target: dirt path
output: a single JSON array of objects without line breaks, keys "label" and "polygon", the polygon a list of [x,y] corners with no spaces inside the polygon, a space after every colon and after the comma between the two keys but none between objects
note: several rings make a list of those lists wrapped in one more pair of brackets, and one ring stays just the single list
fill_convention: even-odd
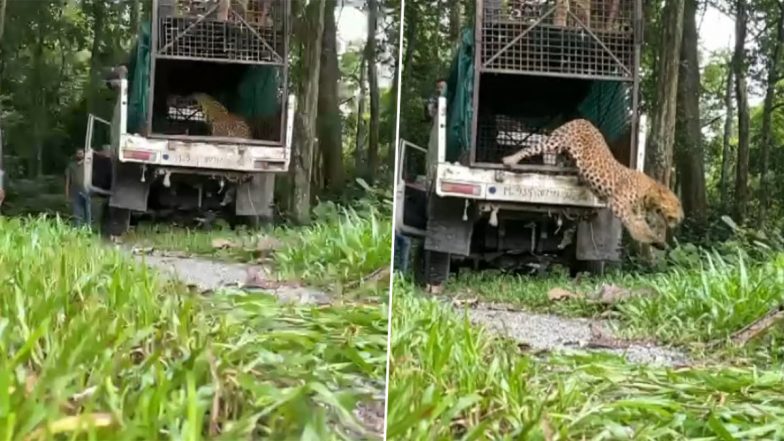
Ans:
[{"label": "dirt path", "polygon": [[579,318],[568,318],[550,314],[541,314],[524,311],[509,305],[486,303],[478,303],[469,307],[457,305],[450,300],[441,299],[447,301],[458,309],[467,311],[471,323],[481,325],[534,350],[561,351],[565,350],[576,351],[603,351],[623,356],[632,363],[666,366],[682,366],[690,363],[689,357],[684,352],[650,343],[631,342],[618,339],[611,332],[607,322],[599,320]]},{"label": "dirt path", "polygon": [[[202,258],[171,256],[151,254],[134,254],[134,258],[157,270],[186,284],[194,286],[201,291],[207,292],[229,287],[240,288],[250,291],[261,291],[275,295],[281,302],[322,305],[331,303],[330,296],[326,292],[311,288],[277,282],[266,269],[258,265],[248,265],[236,263],[220,262]],[[383,438],[384,422],[384,385],[373,382],[373,390],[377,389],[372,401],[359,404],[354,414],[364,427],[379,439]],[[266,285],[266,288],[246,287],[250,271],[255,274],[254,285]]]}]

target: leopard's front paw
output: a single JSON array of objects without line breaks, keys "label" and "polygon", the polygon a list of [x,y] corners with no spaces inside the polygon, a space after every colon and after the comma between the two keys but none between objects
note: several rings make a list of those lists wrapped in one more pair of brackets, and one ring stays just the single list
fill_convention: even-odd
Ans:
[{"label": "leopard's front paw", "polygon": [[502,159],[502,162],[506,169],[507,168],[511,168],[519,161],[513,156],[507,156]]}]

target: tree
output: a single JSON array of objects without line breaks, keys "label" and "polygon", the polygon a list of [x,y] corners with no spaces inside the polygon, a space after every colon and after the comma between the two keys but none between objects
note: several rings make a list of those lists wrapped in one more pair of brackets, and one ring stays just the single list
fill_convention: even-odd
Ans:
[{"label": "tree", "polygon": [[368,170],[367,178],[368,182],[372,184],[375,179],[375,174],[379,165],[379,134],[380,112],[380,99],[377,70],[377,51],[376,38],[378,15],[378,4],[377,0],[368,0],[368,33],[365,56],[366,60],[369,91],[370,95],[370,112],[368,154]]},{"label": "tree", "polygon": [[748,202],[748,192],[750,124],[747,83],[747,63],[745,53],[745,44],[747,33],[747,23],[748,17],[747,4],[745,0],[736,0],[736,27],[735,48],[733,56],[733,68],[735,80],[735,91],[737,103],[738,121],[738,145],[735,190],[735,216],[738,221],[742,222],[745,218]]},{"label": "tree", "polygon": [[646,150],[646,168],[649,175],[661,182],[669,185],[671,176],[671,170],[673,155],[673,146],[675,133],[679,64],[683,27],[684,0],[667,0],[663,13],[662,28],[656,72],[656,101],[653,107],[651,127],[651,132]]},{"label": "tree", "polygon": [[291,172],[293,186],[290,211],[295,222],[301,224],[309,223],[310,218],[311,196],[311,179],[313,168],[316,138],[321,52],[324,23],[325,0],[312,0],[306,7],[298,27],[298,37],[301,50],[301,73],[298,84],[299,109],[295,112],[294,123],[294,144],[292,150]]},{"label": "tree", "polygon": [[360,90],[358,100],[357,111],[355,159],[355,167],[356,173],[360,176],[367,176],[365,148],[366,127],[365,116],[365,110],[367,90],[366,78],[367,68],[366,70],[367,61],[363,51],[363,55],[360,64],[360,71],[359,84]]},{"label": "tree", "polygon": [[729,206],[728,201],[729,178],[730,172],[730,140],[733,130],[733,117],[734,105],[732,92],[734,83],[733,69],[729,66],[727,70],[726,87],[724,98],[726,112],[723,130],[722,145],[722,151],[720,183],[721,206],[726,209]]},{"label": "tree", "polygon": [[778,13],[776,23],[776,35],[772,45],[771,52],[767,60],[767,81],[766,90],[763,107],[761,137],[762,159],[760,174],[760,218],[765,219],[766,213],[768,206],[767,175],[770,164],[770,149],[772,141],[772,121],[776,91],[776,85],[780,78],[779,68],[781,56],[782,44],[784,44],[784,5],[777,1],[777,7]]},{"label": "tree", "polygon": [[700,74],[698,58],[698,37],[696,24],[697,0],[685,0],[683,30],[677,96],[678,109],[676,125],[677,157],[677,165],[681,191],[681,198],[686,216],[697,221],[703,220],[707,214],[707,206],[704,158],[702,142],[699,101],[700,97]]},{"label": "tree", "polygon": [[340,78],[337,50],[337,30],[335,12],[337,0],[326,0],[324,15],[324,28],[321,47],[321,66],[319,76],[318,123],[318,144],[324,167],[324,186],[330,193],[337,194],[343,189],[345,177],[342,154],[341,117],[338,99],[338,93]]}]

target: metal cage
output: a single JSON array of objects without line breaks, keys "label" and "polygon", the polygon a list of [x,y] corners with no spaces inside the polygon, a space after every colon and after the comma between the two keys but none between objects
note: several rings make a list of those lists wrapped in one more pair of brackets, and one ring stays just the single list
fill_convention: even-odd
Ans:
[{"label": "metal cage", "polygon": [[285,0],[157,0],[155,9],[155,25],[154,45],[156,56],[160,58],[195,60],[211,60],[241,63],[282,65],[286,62],[287,36],[289,32],[289,2]]},{"label": "metal cage", "polygon": [[[586,111],[584,101],[590,101],[592,117],[588,118],[607,135],[616,134],[609,142],[617,158],[625,158],[633,166],[636,151],[639,74],[642,34],[642,5],[640,0],[477,0],[474,39],[474,77],[471,151],[468,159],[472,165],[488,168],[502,168],[500,159],[525,147],[531,147],[546,141],[552,130]],[[517,165],[518,169],[554,173],[573,173],[572,162],[563,157],[537,156]],[[618,86],[615,97],[597,96],[586,98],[592,86],[599,83],[612,83]],[[608,99],[620,99],[624,104],[611,109]],[[606,121],[607,114],[612,114],[612,121]]]},{"label": "metal cage", "polygon": [[[228,142],[258,145],[280,146],[285,142],[285,120],[287,112],[289,36],[291,32],[290,0],[153,0],[150,77],[147,105],[147,131],[149,136],[205,142]],[[180,98],[194,92],[205,92],[217,99],[223,88],[235,88],[242,74],[254,66],[267,66],[278,71],[279,86],[275,94],[279,104],[279,111],[272,116],[247,120],[253,132],[253,139],[225,139],[209,136],[208,126],[196,105]]]},{"label": "metal cage", "polygon": [[641,14],[639,0],[479,0],[476,14],[477,64],[482,72],[509,73],[521,73],[601,79],[633,80],[635,71],[635,51],[641,32]]}]

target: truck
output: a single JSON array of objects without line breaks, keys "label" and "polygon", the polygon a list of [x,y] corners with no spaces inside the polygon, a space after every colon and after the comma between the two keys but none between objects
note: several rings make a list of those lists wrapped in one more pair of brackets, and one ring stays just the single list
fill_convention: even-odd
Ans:
[{"label": "truck", "polygon": [[445,95],[440,97],[426,149],[408,140],[400,139],[397,171],[395,232],[420,242],[418,265],[420,280],[432,286],[440,286],[452,270],[462,265],[540,272],[558,263],[575,272],[601,273],[621,259],[623,227],[602,202],[580,181],[570,158],[548,155],[532,158],[510,169],[503,166],[502,157],[545,141],[554,129],[574,118],[588,118],[603,134],[615,157],[626,166],[643,170],[645,121],[639,109],[640,65],[642,38],[642,0],[593,1],[590,11],[563,7],[566,2],[477,0],[472,27],[465,29],[450,68]]},{"label": "truck", "polygon": [[[219,0],[152,0],[151,20],[141,24],[128,64],[115,70],[109,85],[116,97],[111,119],[88,114],[85,142],[84,182],[87,190],[106,199],[100,230],[111,236],[121,236],[129,227],[133,215],[149,215],[157,217],[184,216],[190,219],[201,216],[226,216],[232,224],[256,225],[272,220],[275,175],[287,171],[290,163],[293,116],[296,100],[288,91],[289,36],[292,32],[289,0],[249,0],[244,2]],[[204,106],[197,98],[202,93],[215,100],[223,110],[240,117],[250,129],[250,137],[211,132]]]}]

